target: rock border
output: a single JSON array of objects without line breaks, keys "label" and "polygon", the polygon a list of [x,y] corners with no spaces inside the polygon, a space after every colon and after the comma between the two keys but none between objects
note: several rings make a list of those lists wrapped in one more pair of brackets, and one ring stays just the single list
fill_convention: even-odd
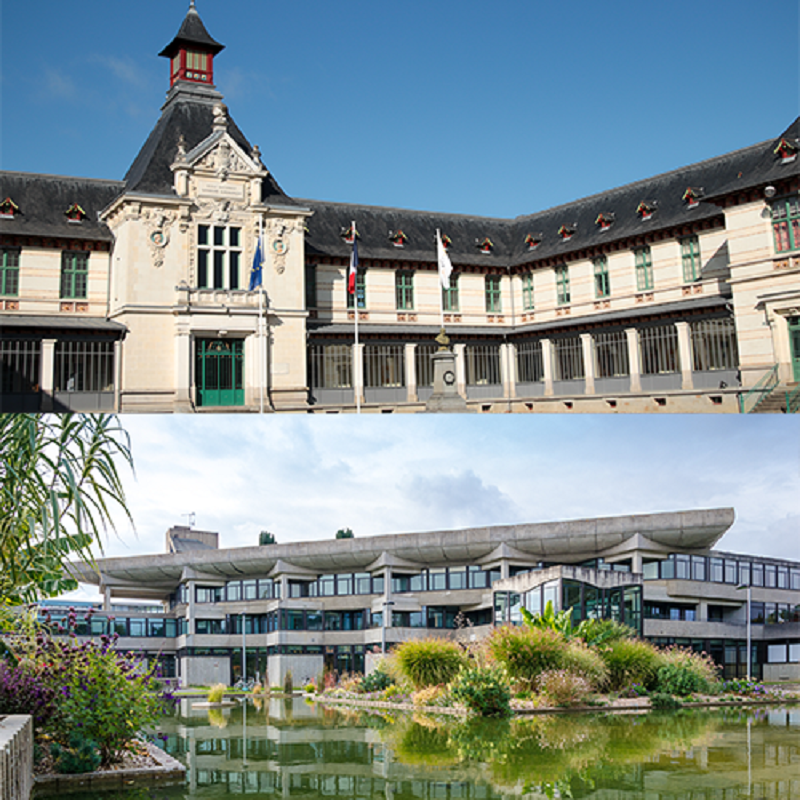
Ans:
[{"label": "rock border", "polygon": [[142,742],[151,757],[159,766],[99,771],[74,775],[51,774],[34,776],[34,780],[37,798],[43,794],[50,795],[80,791],[88,789],[105,789],[138,785],[173,785],[185,782],[187,770],[185,766],[157,746],[149,742]]}]

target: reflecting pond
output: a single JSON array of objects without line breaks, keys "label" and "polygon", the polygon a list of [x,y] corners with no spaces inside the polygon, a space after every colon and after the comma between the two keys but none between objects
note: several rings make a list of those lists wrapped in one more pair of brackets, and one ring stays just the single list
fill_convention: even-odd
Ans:
[{"label": "reflecting pond", "polygon": [[162,746],[189,767],[186,786],[166,788],[155,787],[91,794],[92,798],[128,800],[218,798],[240,795],[270,798],[338,798],[396,800],[493,800],[497,798],[644,798],[650,800],[758,798],[800,798],[800,707],[694,710],[656,714],[538,716],[507,721],[461,721],[405,714],[389,717],[344,711],[295,698],[221,709],[198,709],[184,699],[176,716],[164,722]]}]

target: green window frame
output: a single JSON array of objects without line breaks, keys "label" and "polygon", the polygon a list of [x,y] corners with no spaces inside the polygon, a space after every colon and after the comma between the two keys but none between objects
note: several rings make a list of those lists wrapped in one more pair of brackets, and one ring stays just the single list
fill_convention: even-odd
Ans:
[{"label": "green window frame", "polygon": [[637,291],[648,291],[653,289],[653,271],[651,250],[649,246],[634,249],[637,287]]},{"label": "green window frame", "polygon": [[346,305],[348,309],[354,309],[354,298],[358,298],[358,309],[366,309],[366,271],[362,269],[357,269],[356,273],[355,292],[353,295],[348,291],[347,282],[345,283],[346,299]]},{"label": "green window frame", "polygon": [[680,239],[683,276],[684,283],[690,283],[699,280],[701,276],[701,267],[699,237],[696,234]]},{"label": "green window frame", "polygon": [[502,313],[501,281],[501,276],[497,275],[487,275],[485,278],[485,304],[487,313]]},{"label": "green window frame", "polygon": [[20,250],[4,248],[0,252],[0,295],[11,296],[17,296],[19,292],[19,266]]},{"label": "green window frame", "polygon": [[558,305],[565,305],[571,303],[571,293],[570,286],[569,269],[567,265],[560,265],[555,269],[557,293],[557,301]]},{"label": "green window frame", "polygon": [[452,312],[456,312],[460,310],[458,275],[450,274],[449,288],[442,288],[442,301],[444,311]]},{"label": "green window frame", "polygon": [[240,271],[242,257],[241,236],[241,228],[235,226],[213,225],[198,225],[198,242],[197,253],[198,257],[197,280],[197,288],[237,290],[241,288]]},{"label": "green window frame", "polygon": [[60,297],[64,299],[87,299],[88,274],[88,253],[67,251],[62,253]]},{"label": "green window frame", "polygon": [[534,309],[534,290],[533,273],[529,272],[522,275],[522,303],[524,311],[530,311]]},{"label": "green window frame", "polygon": [[595,298],[606,298],[610,296],[610,282],[608,268],[608,261],[606,256],[601,256],[593,259],[594,272],[595,294]]},{"label": "green window frame", "polygon": [[409,270],[398,270],[395,274],[396,302],[396,306],[397,310],[413,310],[414,306],[414,272]]},{"label": "green window frame", "polygon": [[771,210],[774,238],[775,251],[780,253],[800,249],[800,198],[794,196],[787,198],[782,198],[772,203]]}]

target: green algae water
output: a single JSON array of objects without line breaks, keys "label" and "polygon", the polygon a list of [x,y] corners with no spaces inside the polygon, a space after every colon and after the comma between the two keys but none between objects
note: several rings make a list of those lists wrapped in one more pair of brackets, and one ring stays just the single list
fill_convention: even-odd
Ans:
[{"label": "green algae water", "polygon": [[390,717],[352,712],[299,700],[275,699],[226,709],[198,709],[184,699],[177,714],[162,724],[160,745],[188,767],[188,780],[183,787],[141,787],[123,791],[69,795],[74,800],[175,800],[227,798],[242,795],[254,798],[342,798],[354,800],[493,800],[497,798],[569,798],[673,800],[680,798],[727,800],[742,798],[800,798],[800,707],[779,707],[614,715],[551,715],[501,721],[434,719],[421,715],[399,714]]}]

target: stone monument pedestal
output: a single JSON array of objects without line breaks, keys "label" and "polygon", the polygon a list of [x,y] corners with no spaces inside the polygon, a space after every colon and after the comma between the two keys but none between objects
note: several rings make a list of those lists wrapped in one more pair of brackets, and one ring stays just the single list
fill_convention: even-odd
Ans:
[{"label": "stone monument pedestal", "polygon": [[432,355],[434,365],[433,392],[426,404],[426,411],[436,413],[465,413],[469,412],[466,401],[458,392],[456,377],[456,356],[450,349],[441,349]]}]

